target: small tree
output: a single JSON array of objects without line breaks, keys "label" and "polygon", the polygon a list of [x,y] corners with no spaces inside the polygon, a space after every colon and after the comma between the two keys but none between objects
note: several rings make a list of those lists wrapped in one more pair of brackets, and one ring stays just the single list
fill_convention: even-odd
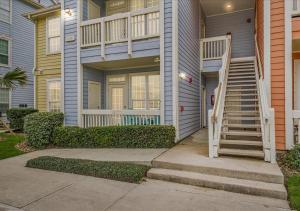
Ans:
[{"label": "small tree", "polygon": [[27,81],[27,75],[25,71],[18,67],[16,69],[9,71],[0,77],[0,87],[6,87],[4,88],[14,89],[18,86],[22,86],[26,85]]}]

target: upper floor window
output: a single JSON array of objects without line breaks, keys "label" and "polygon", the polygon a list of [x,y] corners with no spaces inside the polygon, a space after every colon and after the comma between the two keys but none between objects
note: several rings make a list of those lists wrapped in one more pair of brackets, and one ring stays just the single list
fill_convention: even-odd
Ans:
[{"label": "upper floor window", "polygon": [[130,10],[133,11],[134,11],[145,8],[154,7],[159,5],[159,0],[130,0]]},{"label": "upper floor window", "polygon": [[61,51],[60,40],[60,17],[52,17],[54,18],[49,18],[47,21],[47,50],[49,54],[59,53]]},{"label": "upper floor window", "polygon": [[10,48],[9,50],[10,46],[9,41],[8,39],[0,38],[0,66],[9,66],[9,54]]},{"label": "upper floor window", "polygon": [[11,14],[11,0],[1,0],[0,3],[0,21],[4,21],[5,22],[10,23],[11,16],[10,12]]}]

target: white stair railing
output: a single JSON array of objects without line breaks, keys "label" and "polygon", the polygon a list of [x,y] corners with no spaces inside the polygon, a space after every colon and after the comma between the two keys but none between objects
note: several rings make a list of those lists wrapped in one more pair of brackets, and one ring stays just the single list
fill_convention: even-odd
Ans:
[{"label": "white stair railing", "polygon": [[209,138],[209,157],[213,158],[214,157],[218,157],[218,152],[221,135],[221,131],[223,118],[224,108],[225,102],[226,88],[228,77],[229,68],[231,60],[231,35],[227,35],[226,38],[226,44],[225,52],[222,57],[222,67],[219,73],[219,82],[218,86],[215,91],[216,95],[215,102],[214,106],[212,110],[209,110],[208,118]]},{"label": "white stair railing", "polygon": [[255,35],[256,58],[255,63],[255,68],[257,84],[258,96],[260,111],[261,128],[264,154],[265,156],[265,161],[273,163],[276,163],[276,157],[275,134],[275,130],[274,109],[269,106],[267,95],[266,86],[263,76],[261,60],[258,44],[257,40],[257,36]]}]

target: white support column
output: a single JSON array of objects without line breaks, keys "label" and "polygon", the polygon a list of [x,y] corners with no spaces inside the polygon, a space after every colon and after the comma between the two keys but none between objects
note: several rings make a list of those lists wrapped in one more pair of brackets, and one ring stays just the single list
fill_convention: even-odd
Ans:
[{"label": "white support column", "polygon": [[160,124],[163,125],[165,124],[165,110],[164,85],[164,79],[165,81],[164,72],[164,0],[160,0],[160,100],[161,98],[160,105],[160,113],[161,111],[160,118]]},{"label": "white support column", "polygon": [[128,56],[131,57],[132,55],[132,38],[131,23],[131,15],[129,12],[128,17],[128,29],[127,33],[128,39]]},{"label": "white support column", "polygon": [[104,17],[101,21],[101,56],[104,61],[105,58],[105,33],[106,35],[105,28],[105,20]]},{"label": "white support column", "polygon": [[286,143],[286,149],[291,149],[293,146],[293,119],[292,112],[293,114],[292,107],[292,86],[293,82],[292,77],[292,22],[291,18],[292,12],[292,1],[285,1],[285,127],[286,133],[285,137]]},{"label": "white support column", "polygon": [[77,9],[78,11],[76,15],[77,21],[77,125],[81,127],[82,125],[82,84],[82,66],[80,62],[80,42],[81,38],[80,33],[80,25],[81,19],[80,21],[81,14],[81,10],[82,0],[78,0],[77,3]]},{"label": "white support column", "polygon": [[270,1],[265,1],[263,2],[264,6],[264,80],[267,88],[267,92],[268,100],[269,105],[271,105],[271,65],[270,60],[271,40],[270,36],[271,26],[270,22],[271,16],[270,5]]}]

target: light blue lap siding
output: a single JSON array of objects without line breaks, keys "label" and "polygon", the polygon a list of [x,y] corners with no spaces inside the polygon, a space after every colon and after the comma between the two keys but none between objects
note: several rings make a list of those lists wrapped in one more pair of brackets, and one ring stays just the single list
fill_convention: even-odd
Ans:
[{"label": "light blue lap siding", "polygon": [[208,60],[203,62],[203,72],[216,72],[220,70],[222,66],[222,61],[221,59],[219,60]]},{"label": "light blue lap siding", "polygon": [[[110,45],[106,46],[105,51],[105,61],[109,61],[136,58],[154,56],[158,56],[160,53],[160,46],[159,38],[154,38],[149,40],[137,41],[133,42],[132,47],[132,55],[130,58],[128,55],[128,47],[127,43],[122,43]],[[89,63],[100,62],[104,61],[102,57],[101,56],[101,50],[100,46],[96,47],[83,49],[81,51],[81,63]]]},{"label": "light blue lap siding", "polygon": [[165,124],[172,125],[173,123],[173,113],[172,92],[173,88],[172,83],[172,33],[172,0],[164,0],[164,97],[165,103],[164,107],[165,117]]},{"label": "light blue lap siding", "polygon": [[179,71],[186,73],[187,77],[192,78],[192,84],[187,80],[179,80],[179,106],[185,109],[179,113],[179,138],[182,139],[190,135],[200,129],[200,84],[201,82],[199,52],[199,24],[200,15],[199,8],[199,0],[179,0],[178,2],[179,14],[178,18],[179,24]]},{"label": "light blue lap siding", "polygon": [[78,16],[77,9],[77,0],[64,0],[64,7],[73,10],[73,17],[65,17],[64,23],[64,27],[65,37],[69,35],[74,35],[76,39],[72,42],[64,42],[64,102],[65,124],[68,125],[78,125],[78,106],[77,71],[77,20]]},{"label": "light blue lap siding", "polygon": [[[208,17],[206,19],[206,36],[209,37],[220,36],[225,35],[229,32],[233,33],[232,34],[232,58],[243,57],[254,56],[255,52],[254,51],[254,23],[255,21],[254,16],[255,11],[253,9],[249,10],[245,10],[228,14]],[[247,22],[248,19],[252,19],[250,23]]]}]

